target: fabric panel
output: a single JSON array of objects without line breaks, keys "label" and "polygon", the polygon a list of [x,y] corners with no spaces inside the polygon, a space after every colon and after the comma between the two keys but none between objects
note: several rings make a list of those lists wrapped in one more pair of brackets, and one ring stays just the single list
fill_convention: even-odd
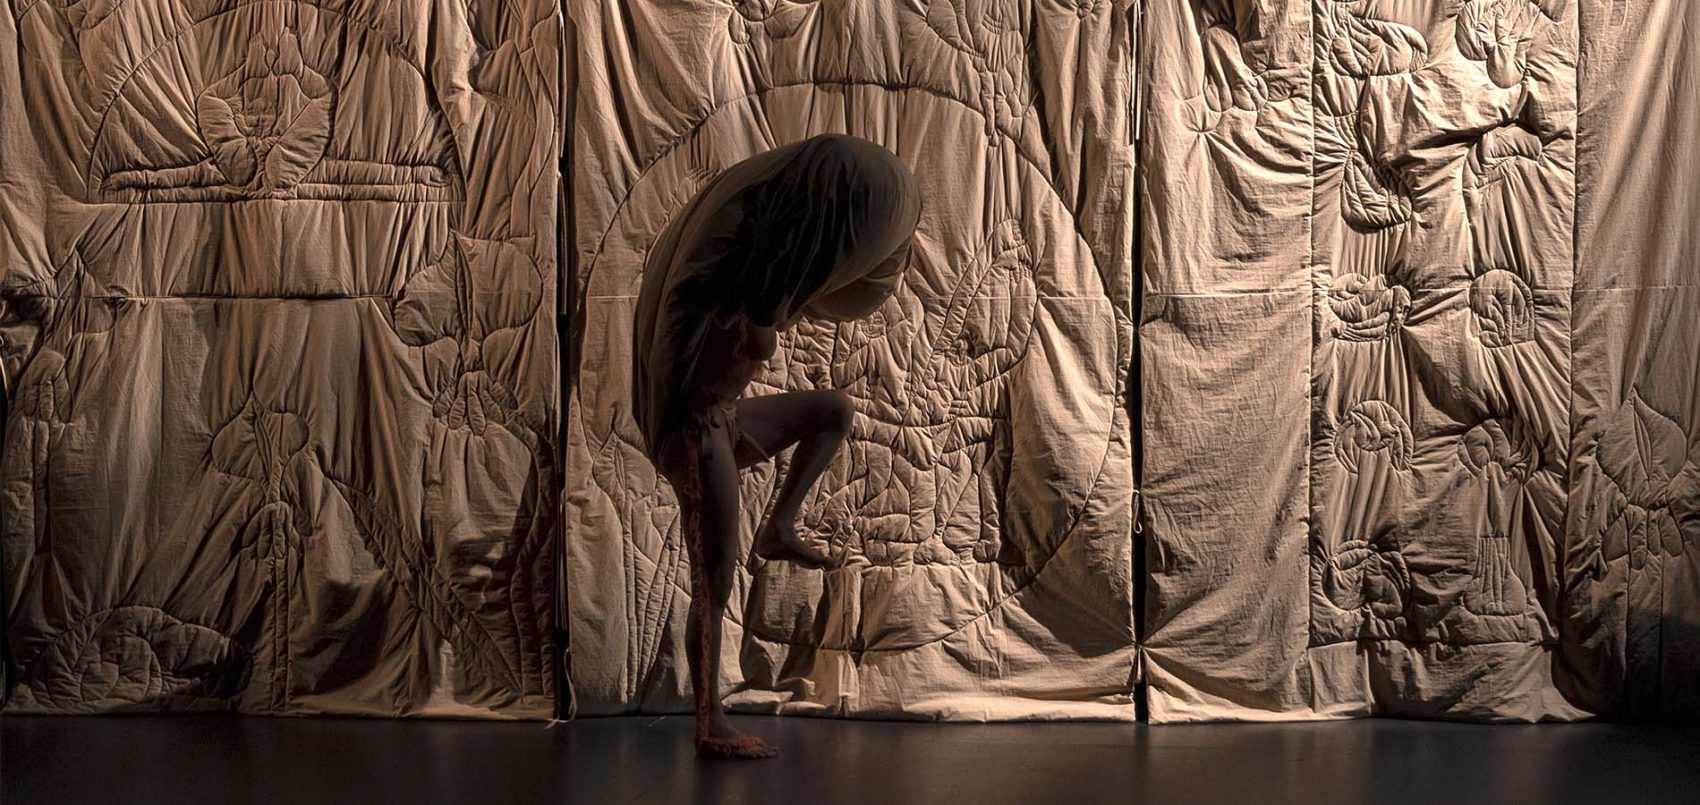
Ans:
[{"label": "fabric panel", "polygon": [[1615,717],[1700,717],[1700,616],[1700,425],[1700,328],[1700,252],[1687,233],[1700,219],[1692,193],[1700,177],[1687,153],[1700,139],[1700,113],[1691,98],[1700,81],[1700,8],[1679,1],[1581,2],[1582,46],[1577,272],[1574,319],[1575,364],[1570,516],[1563,562],[1565,584],[1559,680],[1567,695],[1588,709]]},{"label": "fabric panel", "polygon": [[[1370,3],[1318,1],[1283,3],[1158,2],[1147,5],[1143,170],[1147,186],[1143,389],[1146,408],[1147,538],[1153,597],[1145,643],[1153,720],[1313,718],[1379,714],[1494,720],[1569,718],[1578,714],[1553,689],[1549,663],[1558,593],[1555,563],[1565,510],[1574,185],[1576,13],[1561,2]],[[1307,414],[1300,419],[1289,406],[1302,387]],[[1222,518],[1198,517],[1206,506],[1221,506]]]},{"label": "fabric panel", "polygon": [[[1130,8],[1114,2],[736,2],[732,6],[584,1],[569,7],[582,44],[574,174],[579,299],[574,397],[569,401],[567,536],[574,681],[581,713],[684,710],[688,691],[681,657],[686,574],[673,493],[643,458],[630,406],[631,326],[644,255],[672,216],[710,179],[739,160],[820,133],[845,133],[876,142],[896,154],[915,174],[922,197],[922,221],[899,293],[872,316],[847,324],[807,321],[782,335],[778,352],[750,393],[829,387],[848,389],[857,411],[850,439],[807,503],[800,530],[848,547],[850,566],[826,573],[756,562],[739,574],[727,625],[731,649],[723,662],[735,710],[970,720],[1065,717],[1132,719],[1132,462],[1125,392],[1132,345],[1131,241]],[[752,533],[775,489],[775,467],[761,467],[744,476],[744,534]]]},{"label": "fabric panel", "polygon": [[555,183],[560,16],[551,3],[480,2],[447,10],[435,3],[208,3],[9,3],[2,74],[23,98],[0,118],[9,154],[6,194],[5,366],[11,400],[0,478],[11,711],[48,713],[233,708],[256,713],[546,717],[552,713],[549,551],[556,515]]}]

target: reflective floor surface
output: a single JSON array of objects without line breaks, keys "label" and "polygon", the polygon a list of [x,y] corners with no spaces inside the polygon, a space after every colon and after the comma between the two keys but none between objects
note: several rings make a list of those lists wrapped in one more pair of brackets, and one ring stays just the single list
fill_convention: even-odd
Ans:
[{"label": "reflective floor surface", "polygon": [[780,759],[755,763],[698,762],[690,748],[691,721],[684,717],[588,719],[563,724],[248,718],[232,716],[53,718],[0,716],[0,804],[13,805],[102,803],[292,803],[796,803],[800,805],[918,803],[1336,803],[1496,803],[1700,803],[1700,727],[1604,725],[1474,726],[1381,720],[1314,724],[1162,726],[1078,723],[1060,724],[960,725],[740,718],[740,725],[780,743]]}]

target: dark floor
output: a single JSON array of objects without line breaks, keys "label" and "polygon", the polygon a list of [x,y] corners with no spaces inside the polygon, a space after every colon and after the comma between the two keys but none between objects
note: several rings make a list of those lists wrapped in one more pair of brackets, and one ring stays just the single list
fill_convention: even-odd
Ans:
[{"label": "dark floor", "polygon": [[698,763],[689,748],[690,722],[684,718],[592,719],[557,725],[204,717],[0,718],[0,804],[9,805],[111,803],[443,803],[570,802],[867,803],[949,802],[976,805],[1049,802],[1320,803],[1656,803],[1700,803],[1700,728],[1597,726],[1488,727],[1388,721],[1317,724],[1169,726],[1098,724],[942,725],[747,718],[742,726],[776,739],[784,749],[780,759],[761,763]]}]

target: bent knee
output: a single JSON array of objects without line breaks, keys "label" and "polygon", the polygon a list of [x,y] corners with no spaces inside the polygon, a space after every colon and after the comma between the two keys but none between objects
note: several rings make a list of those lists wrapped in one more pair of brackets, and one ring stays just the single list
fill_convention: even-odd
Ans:
[{"label": "bent knee", "polygon": [[820,409],[821,426],[845,436],[849,433],[854,419],[855,410],[853,402],[848,393],[838,390],[823,392],[823,402]]}]

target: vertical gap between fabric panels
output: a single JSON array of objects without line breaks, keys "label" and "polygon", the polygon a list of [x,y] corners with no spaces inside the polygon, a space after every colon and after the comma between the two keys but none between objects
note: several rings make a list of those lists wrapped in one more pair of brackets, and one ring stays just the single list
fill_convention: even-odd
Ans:
[{"label": "vertical gap between fabric panels", "polygon": [[1132,525],[1133,631],[1135,643],[1131,681],[1136,721],[1145,722],[1150,719],[1142,655],[1147,629],[1145,622],[1148,579],[1148,558],[1146,554],[1145,504],[1143,492],[1144,474],[1142,336],[1144,273],[1143,234],[1143,122],[1146,54],[1143,42],[1143,22],[1146,0],[1134,0],[1128,11],[1130,44],[1133,53],[1129,91],[1130,114],[1129,118],[1130,146],[1133,152],[1132,186],[1128,214],[1132,218],[1129,230],[1131,263],[1133,338],[1127,384],[1127,405],[1133,463],[1134,515]]},{"label": "vertical gap between fabric panels", "polygon": [[[559,9],[561,29],[559,66],[561,139],[556,174],[558,193],[556,329],[559,367],[557,380],[559,420],[555,437],[558,494],[556,505],[564,515],[568,473],[567,458],[568,404],[576,368],[576,340],[574,333],[577,271],[575,246],[572,174],[575,106],[577,101],[576,68],[577,33],[564,6]],[[555,719],[570,719],[576,712],[570,670],[571,648],[567,608],[566,517],[557,516],[554,536],[552,647],[554,664]]]}]

